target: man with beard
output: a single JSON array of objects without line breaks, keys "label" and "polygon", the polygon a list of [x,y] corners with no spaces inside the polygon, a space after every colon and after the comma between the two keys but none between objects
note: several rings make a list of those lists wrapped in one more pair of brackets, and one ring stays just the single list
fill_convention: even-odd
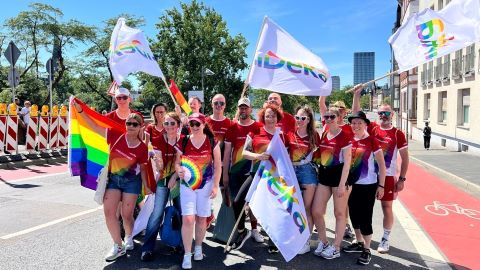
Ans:
[{"label": "man with beard", "polygon": [[[238,113],[239,118],[238,122],[234,122],[227,131],[225,138],[225,144],[223,166],[223,182],[225,190],[226,205],[232,205],[236,219],[238,219],[245,203],[245,198],[251,183],[252,177],[250,174],[252,161],[243,158],[242,154],[247,136],[251,132],[255,134],[259,132],[261,124],[251,119],[251,114],[252,110],[250,100],[245,97],[238,101]],[[256,219],[251,216],[252,232],[245,228],[245,214],[243,214],[237,228],[237,236],[232,245],[233,249],[240,249],[248,238],[253,235],[255,241],[260,242],[264,241],[263,237],[257,229]]]}]

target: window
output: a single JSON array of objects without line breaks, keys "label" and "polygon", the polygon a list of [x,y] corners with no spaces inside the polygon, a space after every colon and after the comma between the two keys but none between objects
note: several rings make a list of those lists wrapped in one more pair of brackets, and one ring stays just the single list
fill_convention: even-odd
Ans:
[{"label": "window", "polygon": [[402,112],[406,113],[407,111],[407,93],[405,92],[402,93],[402,98],[401,102],[402,106]]},{"label": "window", "polygon": [[460,89],[458,95],[458,117],[458,125],[464,126],[468,126],[469,122],[469,118],[470,98],[470,89]]},{"label": "window", "polygon": [[424,97],[424,120],[429,120],[430,118],[430,113],[431,95],[429,94],[425,94]]},{"label": "window", "polygon": [[439,109],[438,114],[439,112],[438,122],[441,123],[446,123],[447,119],[447,103],[448,105],[447,98],[447,91],[441,91],[440,93],[439,91],[438,102],[439,106],[438,107]]},{"label": "window", "polygon": [[443,0],[438,0],[438,10],[441,10],[443,7]]}]

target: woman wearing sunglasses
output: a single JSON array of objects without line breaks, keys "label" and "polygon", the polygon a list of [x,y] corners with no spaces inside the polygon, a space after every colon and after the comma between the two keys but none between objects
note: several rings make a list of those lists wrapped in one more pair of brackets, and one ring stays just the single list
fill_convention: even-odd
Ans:
[{"label": "woman wearing sunglasses", "polygon": [[[176,146],[177,152],[175,167],[179,177],[182,181],[180,187],[180,194],[181,210],[183,219],[182,230],[182,237],[185,253],[182,264],[182,269],[192,269],[192,264],[191,260],[192,254],[192,240],[195,225],[195,244],[193,258],[196,261],[203,260],[202,245],[206,230],[206,220],[211,214],[211,199],[215,198],[218,192],[222,165],[220,149],[213,139],[214,135],[205,121],[205,115],[198,113],[193,113],[188,118],[190,130],[190,135],[179,141]],[[186,175],[185,169],[181,166],[182,157],[188,158],[196,167],[201,173],[201,178],[185,179]]]},{"label": "woman wearing sunglasses", "polygon": [[[110,154],[109,155],[108,181],[103,201],[106,224],[109,232],[114,242],[113,248],[105,257],[105,261],[114,261],[119,257],[125,255],[126,251],[135,248],[131,237],[134,223],[133,212],[137,198],[141,191],[142,181],[146,188],[146,165],[148,158],[148,150],[146,145],[141,139],[141,127],[143,124],[143,120],[138,114],[132,113],[126,117],[126,132],[122,133],[112,129],[106,129],[98,125],[88,117],[84,118],[90,128],[94,129],[96,133],[102,134],[106,134]],[[117,210],[121,200],[121,215],[123,219],[123,226],[126,233],[125,240],[125,244],[121,241],[120,224],[117,215]],[[82,109],[79,104],[74,103],[78,113],[83,113]]]},{"label": "woman wearing sunglasses", "polygon": [[145,131],[145,141],[147,144],[158,140],[162,135],[164,131],[164,125],[163,125],[168,108],[166,104],[162,103],[157,103],[152,106],[151,113],[151,117],[153,120],[153,122],[146,126]]},{"label": "woman wearing sunglasses", "polygon": [[[317,248],[314,252],[315,255],[320,256],[326,259],[332,259],[340,257],[340,247],[343,237],[346,224],[347,203],[350,191],[347,182],[351,161],[351,136],[342,130],[338,123],[337,118],[342,116],[339,108],[331,107],[322,116],[327,131],[324,131],[319,141],[319,146],[317,150],[314,154],[314,160],[318,165],[319,170],[318,174],[319,184],[316,189],[312,209],[313,218],[318,231],[319,239],[320,240]],[[333,195],[334,213],[336,222],[335,229],[335,238],[332,244],[328,244],[326,233],[325,220],[325,215],[328,201]]]},{"label": "woman wearing sunglasses", "polygon": [[[154,208],[149,218],[142,248],[141,261],[151,261],[153,258],[153,252],[155,247],[156,238],[160,228],[163,218],[165,207],[169,198],[173,201],[173,205],[180,211],[180,199],[178,195],[177,173],[175,171],[175,165],[176,151],[175,146],[181,138],[178,131],[181,124],[181,118],[174,112],[170,112],[161,117],[164,130],[157,136],[150,137],[155,154],[154,159],[157,164],[157,168],[159,171],[155,199]],[[157,108],[163,108],[158,105]],[[151,111],[155,111],[155,107]]]},{"label": "woman wearing sunglasses", "polygon": [[[247,179],[240,189],[238,197],[243,195],[239,194],[247,193],[253,177],[258,169],[261,160],[269,160],[270,156],[266,151],[276,131],[276,124],[283,119],[283,114],[277,106],[272,104],[267,104],[259,111],[258,116],[259,122],[265,125],[259,129],[258,133],[255,134],[251,133],[247,136],[244,149],[242,153],[243,158],[254,161],[251,173],[251,177]],[[278,252],[278,249],[271,240],[269,240],[268,249],[269,254]],[[247,231],[245,228],[245,236],[242,240],[242,232],[239,232],[238,242],[242,245],[249,236]],[[280,137],[288,149],[290,144],[287,136],[280,132]]]},{"label": "woman wearing sunglasses", "polygon": [[139,115],[142,119],[142,123],[143,121],[143,117],[141,113],[137,111],[133,110],[129,108],[129,105],[131,101],[130,93],[128,89],[121,87],[122,88],[118,88],[115,92],[115,102],[117,105],[117,109],[106,114],[105,116],[111,119],[120,124],[125,125],[126,119],[131,113],[135,113]]},{"label": "woman wearing sunglasses", "polygon": [[[313,153],[317,147],[317,143],[321,140],[315,128],[315,123],[313,113],[311,108],[307,106],[301,106],[296,109],[296,114],[294,117],[296,121],[296,130],[288,135],[290,143],[289,152],[294,168],[295,173],[300,186],[301,186],[305,209],[309,226],[309,228],[313,228],[313,223],[311,209],[313,198],[318,181],[315,166],[312,162]],[[298,254],[304,254],[310,251],[310,242],[308,240],[303,248]]]}]

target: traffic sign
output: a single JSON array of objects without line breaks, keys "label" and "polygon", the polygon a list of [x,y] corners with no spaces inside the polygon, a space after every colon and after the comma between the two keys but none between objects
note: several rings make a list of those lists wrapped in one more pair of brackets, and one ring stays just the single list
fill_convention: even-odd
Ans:
[{"label": "traffic sign", "polygon": [[49,58],[46,63],[46,68],[47,72],[51,75],[57,70],[58,65],[56,60],[52,60],[52,58]]},{"label": "traffic sign", "polygon": [[19,85],[19,81],[20,79],[16,69],[14,68],[12,69],[10,69],[8,76],[9,85],[14,88],[18,86]]},{"label": "traffic sign", "polygon": [[9,63],[13,66],[14,66],[18,59],[21,53],[17,46],[15,45],[13,41],[11,41],[8,46],[5,52],[4,51],[4,55],[7,59]]}]

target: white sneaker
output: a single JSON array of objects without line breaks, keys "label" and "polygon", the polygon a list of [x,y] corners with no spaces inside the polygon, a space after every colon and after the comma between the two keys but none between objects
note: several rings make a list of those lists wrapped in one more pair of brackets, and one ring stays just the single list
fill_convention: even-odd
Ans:
[{"label": "white sneaker", "polygon": [[263,235],[261,235],[260,231],[257,229],[253,229],[252,232],[253,240],[254,238],[255,242],[260,243],[264,243],[265,240]]},{"label": "white sneaker", "polygon": [[388,253],[389,249],[389,240],[384,238],[382,238],[378,247],[377,250],[380,253]]},{"label": "white sneaker", "polygon": [[318,244],[318,245],[315,251],[314,252],[315,255],[320,256],[321,256],[322,251],[328,246],[328,243],[326,244],[321,241]]},{"label": "white sneaker", "polygon": [[320,256],[326,259],[332,259],[340,257],[340,251],[336,249],[333,245],[329,245],[321,252]]},{"label": "white sneaker", "polygon": [[183,258],[182,267],[182,269],[192,269],[192,263],[191,259],[192,255],[191,253],[186,253]]},{"label": "white sneaker", "polygon": [[114,261],[115,260],[119,257],[125,255],[126,253],[125,247],[123,245],[119,245],[115,243],[114,244],[114,245],[110,252],[105,256],[105,260],[108,262]]},{"label": "white sneaker", "polygon": [[194,261],[199,261],[203,260],[202,246],[195,246],[194,250],[194,254],[193,257]]},{"label": "white sneaker", "polygon": [[129,251],[134,249],[134,245],[133,238],[132,236],[128,236],[126,235],[124,240],[125,244],[125,248],[128,252]]},{"label": "white sneaker", "polygon": [[308,239],[307,241],[303,247],[298,253],[298,254],[302,255],[300,254],[304,254],[310,252],[310,242]]}]

